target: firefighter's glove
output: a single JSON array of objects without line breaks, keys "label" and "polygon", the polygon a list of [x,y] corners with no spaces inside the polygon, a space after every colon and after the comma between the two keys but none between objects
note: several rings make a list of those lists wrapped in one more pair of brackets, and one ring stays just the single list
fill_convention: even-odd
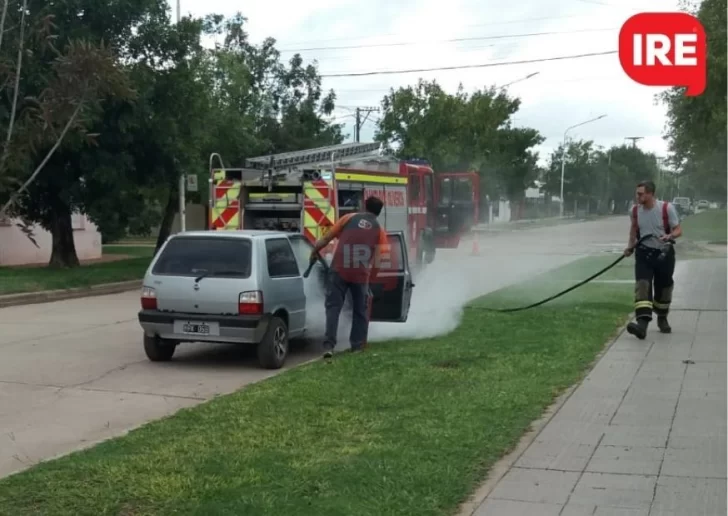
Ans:
[{"label": "firefighter's glove", "polygon": [[318,259],[318,254],[316,251],[312,251],[309,258],[309,262],[312,263],[316,262]]}]

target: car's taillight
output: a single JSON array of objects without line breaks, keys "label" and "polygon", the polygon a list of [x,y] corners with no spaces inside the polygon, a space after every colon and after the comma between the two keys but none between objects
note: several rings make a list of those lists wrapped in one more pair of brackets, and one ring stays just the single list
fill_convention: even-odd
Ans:
[{"label": "car's taillight", "polygon": [[239,314],[245,315],[263,314],[263,295],[261,291],[247,291],[239,294]]},{"label": "car's taillight", "polygon": [[157,303],[156,292],[154,288],[144,286],[142,289],[141,298],[141,303],[142,309],[149,310],[157,310]]}]

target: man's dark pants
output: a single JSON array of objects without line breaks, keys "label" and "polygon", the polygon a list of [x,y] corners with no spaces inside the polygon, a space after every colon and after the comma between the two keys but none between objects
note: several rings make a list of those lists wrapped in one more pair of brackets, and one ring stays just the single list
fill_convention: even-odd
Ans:
[{"label": "man's dark pants", "polygon": [[[635,314],[637,318],[647,321],[651,321],[653,312],[659,316],[666,317],[669,312],[674,284],[673,277],[676,261],[675,252],[672,247],[660,260],[660,250],[652,249],[637,246],[635,261]],[[653,295],[653,284],[654,286],[654,298]]]},{"label": "man's dark pants", "polygon": [[351,293],[352,305],[352,325],[350,335],[350,343],[352,350],[361,349],[366,342],[368,331],[368,305],[369,289],[368,282],[354,282],[345,280],[336,272],[330,269],[327,282],[325,303],[326,315],[326,327],[324,345],[325,350],[332,350],[336,345],[337,334],[340,314],[345,302],[347,292]]}]

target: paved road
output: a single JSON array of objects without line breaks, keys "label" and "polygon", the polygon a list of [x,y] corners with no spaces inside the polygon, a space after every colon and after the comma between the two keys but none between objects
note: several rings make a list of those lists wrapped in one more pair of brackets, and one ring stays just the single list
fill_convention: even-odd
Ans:
[{"label": "paved road", "polygon": [[676,271],[676,288],[671,319],[674,333],[664,336],[651,327],[647,340],[640,341],[625,332],[620,336],[581,384],[497,483],[480,506],[463,514],[478,516],[663,516],[722,515],[726,514],[726,276],[725,259],[680,262]]},{"label": "paved road", "polygon": [[[0,309],[0,476],[24,469],[37,462],[122,433],[145,422],[168,414],[275,374],[258,368],[254,355],[242,349],[228,346],[188,345],[180,347],[174,361],[164,364],[148,362],[141,347],[141,332],[135,317],[139,306],[138,292]],[[460,308],[466,300],[571,261],[586,253],[624,246],[625,223],[620,218],[586,223],[490,235],[479,240],[480,256],[471,256],[471,244],[466,241],[460,249],[440,253],[436,262],[416,280],[416,296],[408,323],[401,325],[372,325],[372,340],[395,336],[427,336],[447,331],[456,325]],[[319,350],[309,349],[292,354],[289,367],[317,356]]]}]

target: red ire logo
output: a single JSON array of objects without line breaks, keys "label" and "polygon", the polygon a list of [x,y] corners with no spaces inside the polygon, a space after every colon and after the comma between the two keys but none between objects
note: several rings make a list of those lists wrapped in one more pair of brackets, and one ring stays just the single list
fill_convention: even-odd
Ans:
[{"label": "red ire logo", "polygon": [[672,13],[640,13],[629,18],[622,26],[619,36],[619,57],[622,68],[629,77],[640,84],[651,86],[686,86],[686,96],[696,96],[702,94],[706,87],[706,38],[704,28],[698,19],[686,13],[670,12]]}]

